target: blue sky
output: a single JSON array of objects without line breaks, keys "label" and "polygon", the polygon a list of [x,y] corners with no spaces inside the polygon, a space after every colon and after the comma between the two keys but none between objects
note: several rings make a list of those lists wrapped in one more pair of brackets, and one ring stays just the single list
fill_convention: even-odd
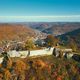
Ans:
[{"label": "blue sky", "polygon": [[17,21],[15,22],[34,21],[54,21],[52,22],[57,21],[72,21],[70,22],[75,21],[73,22],[77,21],[75,22],[79,21],[80,23],[80,0],[0,0],[0,22],[12,22]]}]

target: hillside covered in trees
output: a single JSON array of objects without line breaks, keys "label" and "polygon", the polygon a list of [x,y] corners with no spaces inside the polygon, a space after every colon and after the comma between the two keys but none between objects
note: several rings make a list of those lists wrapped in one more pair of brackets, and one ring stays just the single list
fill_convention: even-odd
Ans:
[{"label": "hillside covered in trees", "polygon": [[8,23],[4,24],[5,23],[1,24],[0,25],[0,40],[13,40],[17,39],[15,40],[19,39],[17,40],[24,38],[26,38],[28,36],[29,37],[30,35],[30,37],[35,35],[34,29],[33,31],[31,28],[30,28],[26,26],[26,28],[24,25],[16,24],[18,25],[12,24],[6,24]]},{"label": "hillside covered in trees", "polygon": [[58,36],[58,37],[61,43],[62,41],[63,45],[74,49],[74,50],[77,49],[75,50],[80,50],[80,28],[71,32],[69,32],[65,34]]},{"label": "hillside covered in trees", "polygon": [[67,32],[71,32],[72,31],[80,28],[80,23],[78,22],[30,22],[32,23],[28,22],[30,23],[20,23],[23,24],[30,26],[32,28],[40,31],[47,34],[53,34],[51,35],[55,36],[67,33]]},{"label": "hillside covered in trees", "polygon": [[55,56],[45,56],[41,57],[29,58],[31,57],[23,59],[17,58],[10,58],[6,56],[5,56],[4,60],[2,64],[0,64],[0,80],[80,80],[80,75],[79,77],[80,73],[80,63],[75,61],[71,59],[68,60],[65,58],[62,59],[54,57]]}]

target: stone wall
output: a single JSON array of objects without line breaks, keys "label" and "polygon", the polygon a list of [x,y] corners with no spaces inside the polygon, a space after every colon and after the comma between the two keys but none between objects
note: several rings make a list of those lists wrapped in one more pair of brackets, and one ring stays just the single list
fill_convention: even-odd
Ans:
[{"label": "stone wall", "polygon": [[[14,51],[10,51],[7,53],[11,56],[9,57],[17,57],[24,58],[28,56],[36,56],[48,55],[52,55],[53,49],[55,48],[51,48],[50,50],[47,48],[39,50],[34,50],[30,51],[30,53],[27,51],[18,51],[12,50]],[[28,55],[28,54],[29,54],[30,55]]]}]

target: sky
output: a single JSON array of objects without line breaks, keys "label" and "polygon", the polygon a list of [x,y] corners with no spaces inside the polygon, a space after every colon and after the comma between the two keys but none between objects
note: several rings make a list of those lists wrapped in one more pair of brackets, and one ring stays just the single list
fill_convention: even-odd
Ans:
[{"label": "sky", "polygon": [[37,22],[44,22],[42,21],[47,22],[64,22],[62,21],[67,22],[80,22],[80,0],[0,0],[0,22],[27,22],[29,21],[34,22],[32,21]]}]

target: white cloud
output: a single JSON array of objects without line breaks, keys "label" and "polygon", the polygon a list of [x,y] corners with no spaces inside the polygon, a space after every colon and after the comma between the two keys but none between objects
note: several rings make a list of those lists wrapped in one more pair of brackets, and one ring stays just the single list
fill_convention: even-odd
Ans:
[{"label": "white cloud", "polygon": [[69,17],[67,18],[71,17],[69,18],[74,17],[80,17],[80,15],[70,15],[68,16],[0,16],[0,18],[66,18]]},{"label": "white cloud", "polygon": [[0,21],[17,21],[15,22],[24,21],[50,21],[48,22],[53,21],[80,21],[80,15],[70,15],[68,16],[0,16]]}]

